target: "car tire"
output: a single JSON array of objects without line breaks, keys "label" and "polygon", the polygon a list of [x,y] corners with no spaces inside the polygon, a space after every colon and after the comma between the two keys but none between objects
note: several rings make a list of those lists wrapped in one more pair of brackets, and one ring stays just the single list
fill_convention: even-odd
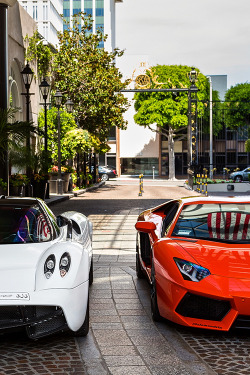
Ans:
[{"label": "car tire", "polygon": [[93,256],[91,259],[91,264],[89,274],[89,286],[93,284],[93,278],[94,280],[93,273]]},{"label": "car tire", "polygon": [[145,278],[145,275],[142,269],[141,264],[139,258],[138,248],[137,246],[136,255],[136,270],[137,278],[141,279]]},{"label": "car tire", "polygon": [[76,331],[72,334],[76,337],[83,337],[87,335],[89,331],[89,297],[88,299],[87,308],[86,312],[85,319],[81,327]]},{"label": "car tire", "polygon": [[155,278],[155,274],[153,262],[152,261],[151,276],[151,289],[150,293],[151,299],[151,315],[152,319],[156,322],[158,322],[162,320],[162,318],[159,312],[157,298],[156,283]]},{"label": "car tire", "polygon": [[109,179],[108,173],[107,175],[106,173],[102,175],[101,180],[104,181],[108,181]]},{"label": "car tire", "polygon": [[239,175],[234,178],[234,182],[241,182],[243,180],[242,176]]}]

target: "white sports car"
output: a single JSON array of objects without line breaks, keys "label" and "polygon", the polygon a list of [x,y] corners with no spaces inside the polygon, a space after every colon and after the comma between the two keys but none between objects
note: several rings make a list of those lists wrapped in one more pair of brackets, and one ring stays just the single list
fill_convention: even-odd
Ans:
[{"label": "white sports car", "polygon": [[42,200],[34,198],[15,198],[0,196],[0,330],[25,326],[28,337],[35,339],[60,331],[69,329],[77,336],[86,336],[89,329],[89,286],[93,281],[92,234],[92,224],[82,213],[72,212],[66,212],[56,218],[52,212]]}]

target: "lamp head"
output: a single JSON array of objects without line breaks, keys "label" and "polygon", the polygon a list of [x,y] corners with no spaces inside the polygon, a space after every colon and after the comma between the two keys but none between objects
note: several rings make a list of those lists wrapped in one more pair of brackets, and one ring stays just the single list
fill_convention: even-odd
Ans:
[{"label": "lamp head", "polygon": [[59,110],[59,108],[61,105],[63,96],[61,92],[58,90],[57,90],[54,96],[56,106]]},{"label": "lamp head", "polygon": [[33,77],[34,73],[30,67],[28,62],[21,72],[24,84],[26,88],[26,89],[30,87]]},{"label": "lamp head", "polygon": [[48,97],[50,92],[50,86],[47,81],[44,77],[40,85],[39,86],[40,92],[44,100],[47,100]]}]

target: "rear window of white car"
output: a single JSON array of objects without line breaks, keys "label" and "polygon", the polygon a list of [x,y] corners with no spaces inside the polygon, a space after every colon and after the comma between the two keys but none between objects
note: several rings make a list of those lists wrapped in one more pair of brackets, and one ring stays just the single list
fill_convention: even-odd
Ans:
[{"label": "rear window of white car", "polygon": [[11,205],[1,206],[0,221],[0,244],[34,243],[50,241],[52,236],[52,228],[50,223],[37,203],[35,205],[28,207],[15,207]]}]

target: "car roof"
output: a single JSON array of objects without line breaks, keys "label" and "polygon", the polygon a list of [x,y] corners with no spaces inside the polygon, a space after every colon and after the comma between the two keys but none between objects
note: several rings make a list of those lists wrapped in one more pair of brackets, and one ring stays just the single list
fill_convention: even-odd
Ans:
[{"label": "car roof", "polygon": [[[174,202],[178,202],[181,206],[191,204],[195,204],[199,203],[200,204],[221,203],[249,203],[250,205],[250,196],[239,197],[229,196],[225,197],[213,196],[209,197],[201,196],[188,196],[190,197],[185,197],[177,199],[173,199],[153,208],[149,209],[149,211],[154,212],[162,212],[169,203]],[[147,209],[145,212],[148,211]]]},{"label": "car roof", "polygon": [[38,202],[38,200],[37,198],[27,197],[21,197],[1,196],[0,199],[0,207],[5,205],[18,206],[29,206],[33,205]]}]

